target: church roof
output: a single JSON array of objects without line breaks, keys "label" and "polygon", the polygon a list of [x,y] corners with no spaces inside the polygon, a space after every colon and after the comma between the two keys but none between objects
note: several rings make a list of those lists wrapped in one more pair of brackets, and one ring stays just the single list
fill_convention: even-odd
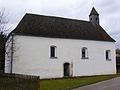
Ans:
[{"label": "church roof", "polygon": [[99,15],[95,8],[93,7],[89,16],[94,15]]},{"label": "church roof", "polygon": [[58,38],[75,39],[91,40],[108,41],[114,42],[116,40],[114,40],[106,33],[102,27],[98,25],[95,27],[94,28],[93,24],[87,21],[77,20],[73,19],[59,18],[61,17],[45,16],[41,15],[29,14],[27,13],[23,18],[15,29],[16,30],[13,30],[14,33],[20,35],[29,35],[36,36],[47,37]]}]

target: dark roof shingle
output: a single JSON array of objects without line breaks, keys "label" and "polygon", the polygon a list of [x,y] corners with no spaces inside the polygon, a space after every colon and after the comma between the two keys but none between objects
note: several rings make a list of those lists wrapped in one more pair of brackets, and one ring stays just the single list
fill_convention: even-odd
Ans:
[{"label": "dark roof shingle", "polygon": [[16,34],[21,35],[28,35],[37,36],[46,37],[59,38],[76,39],[91,40],[108,41],[114,42],[116,40],[114,40],[104,31],[102,27],[98,25],[97,27],[94,27],[91,22],[78,20],[73,19],[69,19],[57,17],[47,16],[31,14],[26,14],[20,22],[13,32]]}]

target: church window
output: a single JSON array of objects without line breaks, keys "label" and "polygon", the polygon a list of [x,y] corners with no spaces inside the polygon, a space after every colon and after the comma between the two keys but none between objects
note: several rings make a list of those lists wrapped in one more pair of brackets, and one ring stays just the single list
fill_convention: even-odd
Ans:
[{"label": "church window", "polygon": [[85,47],[83,47],[82,50],[82,59],[88,59],[88,49]]},{"label": "church window", "polygon": [[106,50],[106,60],[111,60],[111,51],[110,50]]},{"label": "church window", "polygon": [[51,46],[50,47],[50,58],[57,58],[56,55],[56,51],[57,47],[53,45]]},{"label": "church window", "polygon": [[96,20],[98,20],[97,17]]}]

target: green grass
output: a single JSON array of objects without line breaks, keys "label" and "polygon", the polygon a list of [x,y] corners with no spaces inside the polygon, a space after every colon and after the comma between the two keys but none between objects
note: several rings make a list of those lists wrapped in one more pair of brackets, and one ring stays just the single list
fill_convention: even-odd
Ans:
[{"label": "green grass", "polygon": [[98,76],[84,77],[69,78],[65,79],[50,80],[41,80],[40,83],[40,90],[68,90],[82,86],[91,84],[106,80],[114,78],[120,76],[120,74],[116,74],[118,75],[110,75]]}]

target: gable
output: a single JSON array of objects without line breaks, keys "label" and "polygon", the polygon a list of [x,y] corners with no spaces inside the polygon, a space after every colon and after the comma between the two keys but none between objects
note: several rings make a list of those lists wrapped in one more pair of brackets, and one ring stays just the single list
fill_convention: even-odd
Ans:
[{"label": "gable", "polygon": [[86,21],[71,19],[62,18],[58,17],[46,16],[31,14],[26,14],[20,22],[13,32],[16,34],[21,35],[25,35],[47,37],[58,38],[75,39],[92,40],[104,41],[108,41],[115,42],[115,40],[114,40],[106,33],[102,27],[98,25],[95,28],[90,22]]}]

